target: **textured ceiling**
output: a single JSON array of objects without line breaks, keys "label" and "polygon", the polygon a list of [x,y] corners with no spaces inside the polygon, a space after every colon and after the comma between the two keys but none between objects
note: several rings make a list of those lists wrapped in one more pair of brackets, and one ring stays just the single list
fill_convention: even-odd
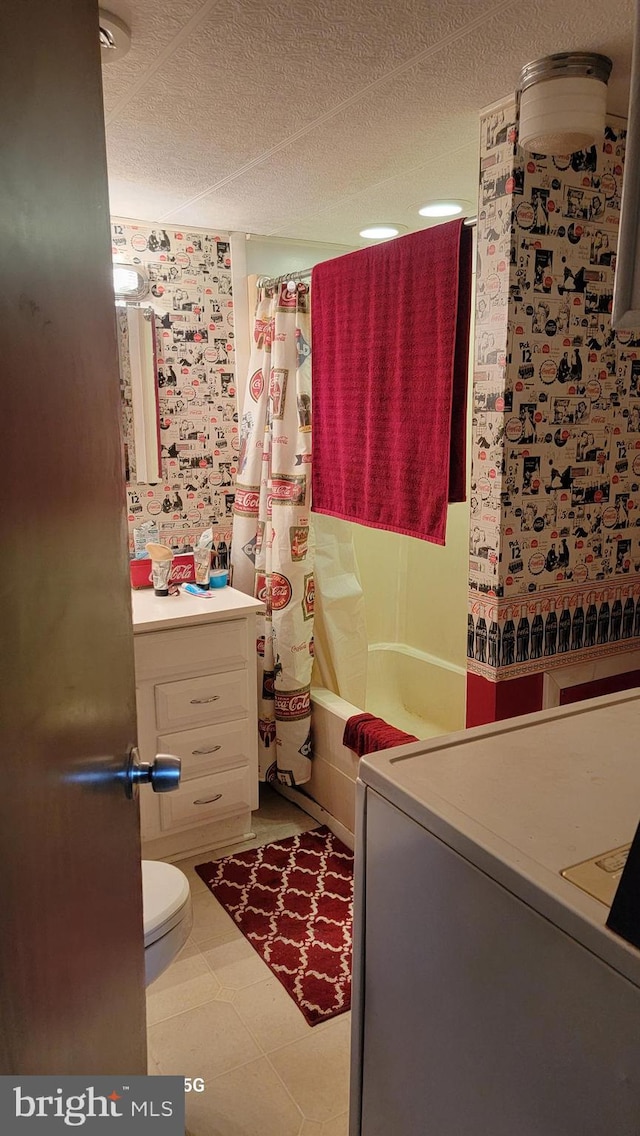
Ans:
[{"label": "textured ceiling", "polygon": [[133,45],[125,59],[103,66],[111,213],[183,226],[194,225],[352,245],[361,243],[357,233],[367,223],[392,220],[412,230],[429,223],[417,215],[418,207],[433,198],[454,197],[467,201],[475,212],[479,110],[515,90],[521,65],[543,54],[570,49],[598,50],[614,60],[608,103],[611,112],[626,115],[632,42],[633,0],[406,0],[119,0],[101,0],[104,7],[123,18],[132,29]]}]

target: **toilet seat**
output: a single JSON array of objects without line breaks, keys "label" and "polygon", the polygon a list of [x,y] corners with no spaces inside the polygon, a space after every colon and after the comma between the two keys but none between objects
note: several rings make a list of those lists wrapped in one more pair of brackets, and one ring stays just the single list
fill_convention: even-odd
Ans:
[{"label": "toilet seat", "polygon": [[157,861],[142,861],[144,945],[146,949],[164,936],[184,918],[190,905],[190,890],[188,880],[182,871],[171,864]]}]

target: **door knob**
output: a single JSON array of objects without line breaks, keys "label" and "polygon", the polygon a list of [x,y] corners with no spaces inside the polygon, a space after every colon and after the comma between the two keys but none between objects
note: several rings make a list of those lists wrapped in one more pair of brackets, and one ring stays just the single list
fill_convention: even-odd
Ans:
[{"label": "door knob", "polygon": [[139,784],[150,783],[154,792],[166,792],[175,790],[179,787],[181,774],[181,759],[175,755],[167,754],[157,754],[154,763],[140,762],[138,747],[132,747],[129,753],[124,773],[125,791],[128,798],[136,798]]}]

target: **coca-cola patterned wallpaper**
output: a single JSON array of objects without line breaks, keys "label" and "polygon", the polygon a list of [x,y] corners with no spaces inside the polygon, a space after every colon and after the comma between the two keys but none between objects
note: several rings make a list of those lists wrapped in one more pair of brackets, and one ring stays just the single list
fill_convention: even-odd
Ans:
[{"label": "coca-cola patterned wallpaper", "polygon": [[626,131],[623,119],[609,119],[601,145],[559,159],[524,152],[517,146],[517,110],[515,98],[493,108],[482,118],[473,414],[468,655],[470,671],[498,680],[636,647],[640,631],[640,335],[613,331],[610,321]]},{"label": "coca-cola patterned wallpaper", "polygon": [[191,550],[202,531],[213,525],[221,562],[228,558],[239,438],[236,407],[233,307],[229,234],[163,229],[142,223],[112,221],[112,251],[115,260],[145,266],[152,290],[143,303],[152,307],[156,315],[157,368],[163,481],[155,486],[135,482],[135,458],[130,406],[130,385],[127,372],[126,321],[120,318],[123,425],[131,478],[127,488],[130,540],[135,526],[152,519],[158,522],[160,539],[177,553]]}]

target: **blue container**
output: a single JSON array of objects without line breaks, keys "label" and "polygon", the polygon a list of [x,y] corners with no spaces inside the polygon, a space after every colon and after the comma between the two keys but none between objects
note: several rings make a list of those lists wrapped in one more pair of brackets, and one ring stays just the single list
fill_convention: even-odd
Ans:
[{"label": "blue container", "polygon": [[226,586],[228,582],[228,570],[224,569],[216,569],[210,573],[210,588],[221,588]]}]

